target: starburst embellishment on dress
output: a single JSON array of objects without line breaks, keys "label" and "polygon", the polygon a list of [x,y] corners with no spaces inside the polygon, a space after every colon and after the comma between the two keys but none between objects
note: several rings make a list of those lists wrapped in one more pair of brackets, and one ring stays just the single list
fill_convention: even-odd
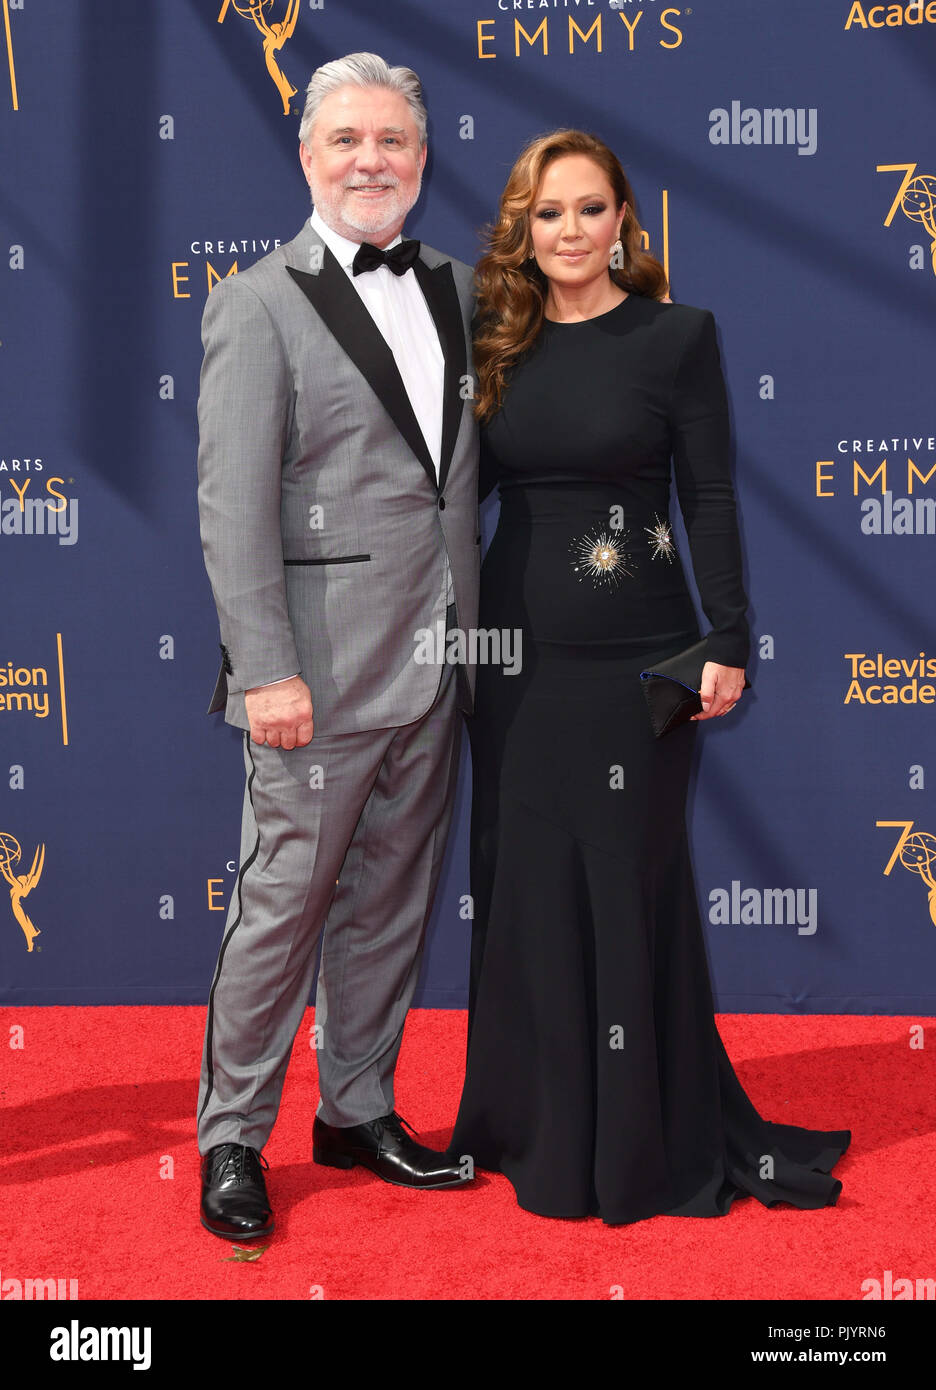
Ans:
[{"label": "starburst embellishment on dress", "polygon": [[614,536],[602,531],[598,533],[590,533],[571,543],[570,548],[573,554],[572,568],[581,581],[589,576],[596,588],[601,585],[607,588],[615,588],[623,577],[632,575],[632,571],[626,566],[623,546],[630,532],[622,531]]},{"label": "starburst embellishment on dress", "polygon": [[675,549],[670,522],[661,518],[655,513],[653,526],[644,528],[650,538],[648,544],[652,547],[652,559],[664,557],[670,564],[674,561]]}]

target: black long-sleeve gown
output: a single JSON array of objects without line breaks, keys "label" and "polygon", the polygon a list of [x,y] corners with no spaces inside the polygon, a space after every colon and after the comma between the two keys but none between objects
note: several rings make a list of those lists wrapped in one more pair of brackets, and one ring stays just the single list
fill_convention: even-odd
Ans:
[{"label": "black long-sleeve gown", "polygon": [[718,1036],[685,828],[685,803],[696,724],[654,739],[638,673],[699,639],[698,621],[669,532],[670,477],[673,472],[709,633],[710,659],[743,668],[750,651],[734,496],[730,478],[727,403],[711,313],[631,295],[612,310],[582,323],[546,323],[533,351],[513,372],[502,408],[483,432],[488,485],[500,484],[501,518],[482,569],[481,628],[521,631],[522,669],[479,665],[475,717],[470,721],[473,773],[471,874],[474,903],[467,1076],[449,1152],[509,1177],[522,1207],[549,1217],[599,1216],[611,1224],[662,1214],[723,1215],[739,1193],[810,1209],[835,1203],[842,1185],[828,1173],[850,1143],[849,1131],[817,1132],[763,1121],[745,1095]]}]

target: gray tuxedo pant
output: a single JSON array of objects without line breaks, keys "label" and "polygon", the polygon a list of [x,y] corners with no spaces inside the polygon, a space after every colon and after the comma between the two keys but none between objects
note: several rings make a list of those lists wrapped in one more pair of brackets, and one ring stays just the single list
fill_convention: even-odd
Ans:
[{"label": "gray tuxedo pant", "polygon": [[277,1116],[289,1056],[310,995],[320,935],[322,947],[315,1016],[321,1118],[332,1125],[351,1126],[394,1111],[393,1073],[415,984],[452,813],[461,723],[456,704],[455,666],[444,665],[433,707],[416,722],[395,728],[314,738],[306,747],[283,751],[243,739],[247,777],[242,825],[241,860],[210,995],[198,1103],[198,1142],[202,1155],[219,1143],[241,1143],[262,1150]]}]

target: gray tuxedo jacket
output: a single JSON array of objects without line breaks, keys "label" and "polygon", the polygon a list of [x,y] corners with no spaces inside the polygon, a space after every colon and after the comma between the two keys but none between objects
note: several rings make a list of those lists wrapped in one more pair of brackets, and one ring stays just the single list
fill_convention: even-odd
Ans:
[{"label": "gray tuxedo jacket", "polygon": [[[459,627],[465,631],[477,625],[480,542],[477,493],[478,436],[465,381],[470,362],[471,268],[423,245],[413,269],[435,322],[445,359],[442,453],[439,480],[391,352],[341,266],[307,222],[298,236],[238,275],[222,280],[209,295],[201,325],[204,354],[199,397],[198,499],[203,550],[219,618],[223,663],[209,710],[224,709],[228,723],[247,729],[243,691],[299,672],[311,689],[316,733],[329,734],[399,726],[419,718],[431,705],[440,684],[442,665],[427,662],[419,631],[445,623],[444,561],[450,564]],[[470,708],[475,672],[469,665],[460,679],[462,708]]]}]

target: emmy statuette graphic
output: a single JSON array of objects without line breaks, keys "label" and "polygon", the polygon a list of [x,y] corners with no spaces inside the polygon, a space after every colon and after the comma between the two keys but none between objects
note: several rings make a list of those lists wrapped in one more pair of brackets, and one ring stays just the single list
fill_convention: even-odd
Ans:
[{"label": "emmy statuette graphic", "polygon": [[0,872],[9,886],[12,911],[26,938],[28,953],[34,950],[34,940],[40,933],[24,909],[23,901],[38,883],[43,870],[45,850],[44,844],[37,847],[30,870],[27,874],[16,875],[12,869],[22,858],[21,846],[12,834],[0,831]]}]

